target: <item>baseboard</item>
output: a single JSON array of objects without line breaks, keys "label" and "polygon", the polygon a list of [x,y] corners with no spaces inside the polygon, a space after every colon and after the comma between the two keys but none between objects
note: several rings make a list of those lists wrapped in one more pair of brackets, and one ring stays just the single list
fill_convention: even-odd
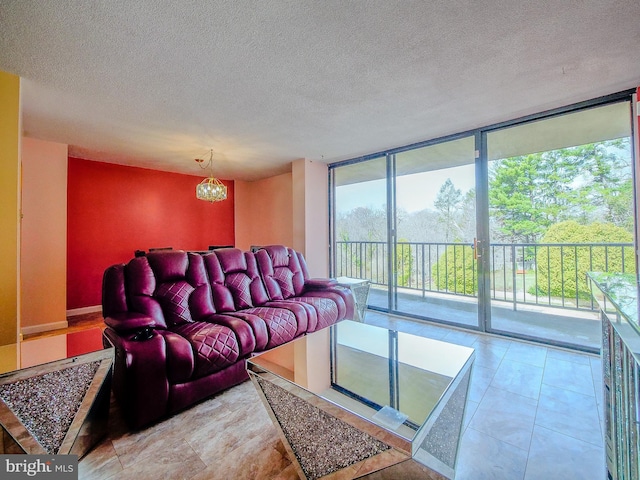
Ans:
[{"label": "baseboard", "polygon": [[31,326],[26,326],[21,328],[21,334],[26,335],[35,334],[59,329],[68,328],[68,323],[65,319],[65,321],[54,322],[50,323]]},{"label": "baseboard", "polygon": [[91,306],[78,308],[65,311],[67,318],[80,315],[88,314],[92,313],[101,312],[102,308],[101,305],[94,305],[96,306]]},{"label": "baseboard", "polygon": [[[28,335],[41,333],[59,329],[68,328],[69,325],[67,320],[62,321],[30,326],[21,327],[21,335]],[[100,312],[102,308],[100,304],[99,305],[91,306],[68,310],[66,312],[67,319],[75,316]]]}]

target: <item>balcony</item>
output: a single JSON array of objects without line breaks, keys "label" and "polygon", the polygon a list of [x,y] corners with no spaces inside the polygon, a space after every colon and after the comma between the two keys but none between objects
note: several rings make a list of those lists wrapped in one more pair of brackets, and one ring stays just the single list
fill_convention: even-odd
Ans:
[{"label": "balcony", "polygon": [[[526,337],[537,338],[561,344],[570,344],[586,350],[597,351],[601,342],[597,307],[592,300],[586,278],[587,271],[635,272],[634,248],[632,243],[585,244],[581,243],[546,244],[542,243],[513,244],[495,243],[490,245],[490,272],[491,326],[494,330]],[[466,243],[432,243],[406,242],[398,243],[394,259],[388,260],[388,246],[386,242],[336,241],[335,257],[336,267],[335,275],[367,279],[373,283],[368,306],[387,309],[390,271],[396,271],[395,311],[419,317],[442,320],[469,326],[477,326],[478,269],[473,247]]]}]

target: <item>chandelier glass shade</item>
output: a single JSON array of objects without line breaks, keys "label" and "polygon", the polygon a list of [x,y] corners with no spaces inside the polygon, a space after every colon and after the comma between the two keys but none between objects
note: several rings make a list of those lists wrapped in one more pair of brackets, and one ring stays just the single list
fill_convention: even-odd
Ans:
[{"label": "chandelier glass shade", "polygon": [[212,203],[219,201],[226,200],[227,196],[227,188],[219,179],[212,177],[208,177],[196,186],[196,195],[197,199],[208,201]]},{"label": "chandelier glass shade", "polygon": [[212,166],[213,160],[213,151],[211,148],[210,157],[207,163],[203,167],[204,159],[196,159],[196,163],[197,161],[203,169],[210,168],[210,176],[206,178],[196,186],[196,198],[202,200],[207,201],[212,203],[220,201],[226,200],[227,196],[227,187],[218,179],[213,176],[213,170]]}]

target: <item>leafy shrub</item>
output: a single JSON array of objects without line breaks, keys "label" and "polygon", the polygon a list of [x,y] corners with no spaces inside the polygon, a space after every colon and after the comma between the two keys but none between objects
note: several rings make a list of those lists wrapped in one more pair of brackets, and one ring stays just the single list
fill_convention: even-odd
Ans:
[{"label": "leafy shrub", "polygon": [[[401,287],[411,287],[411,278],[413,267],[413,255],[411,245],[407,244],[399,243],[396,249],[397,271],[397,285]],[[402,243],[404,240],[400,240]]]},{"label": "leafy shrub", "polygon": [[474,250],[468,245],[450,245],[446,249],[440,256],[438,260],[432,267],[431,275],[438,289],[460,294],[473,295],[477,292],[477,275],[475,272]]},{"label": "leafy shrub", "polygon": [[581,225],[574,221],[566,221],[550,226],[540,243],[563,244],[587,244],[583,246],[553,246],[539,248],[537,256],[537,290],[540,294],[560,297],[590,299],[590,292],[586,280],[586,273],[590,271],[635,272],[635,264],[633,247],[607,247],[603,245],[588,245],[592,244],[619,243],[629,243],[633,241],[632,234],[626,230],[609,223],[594,223],[587,225]]}]

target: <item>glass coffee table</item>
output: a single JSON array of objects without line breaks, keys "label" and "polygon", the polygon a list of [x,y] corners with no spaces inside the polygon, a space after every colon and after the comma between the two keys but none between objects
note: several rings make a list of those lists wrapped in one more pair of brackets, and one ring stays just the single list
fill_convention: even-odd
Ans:
[{"label": "glass coffee table", "polygon": [[61,334],[54,333],[0,347],[0,454],[54,455],[58,454],[83,456],[100,440],[106,435],[110,404],[111,376],[114,353],[113,347],[104,348],[102,342],[102,328],[95,328]]},{"label": "glass coffee table", "polygon": [[315,479],[327,476],[338,478],[357,478],[382,470],[407,468],[427,472],[426,478],[453,478],[474,354],[474,349],[347,320],[253,357],[247,362],[249,374],[274,423],[279,429],[285,446],[301,478]]}]

